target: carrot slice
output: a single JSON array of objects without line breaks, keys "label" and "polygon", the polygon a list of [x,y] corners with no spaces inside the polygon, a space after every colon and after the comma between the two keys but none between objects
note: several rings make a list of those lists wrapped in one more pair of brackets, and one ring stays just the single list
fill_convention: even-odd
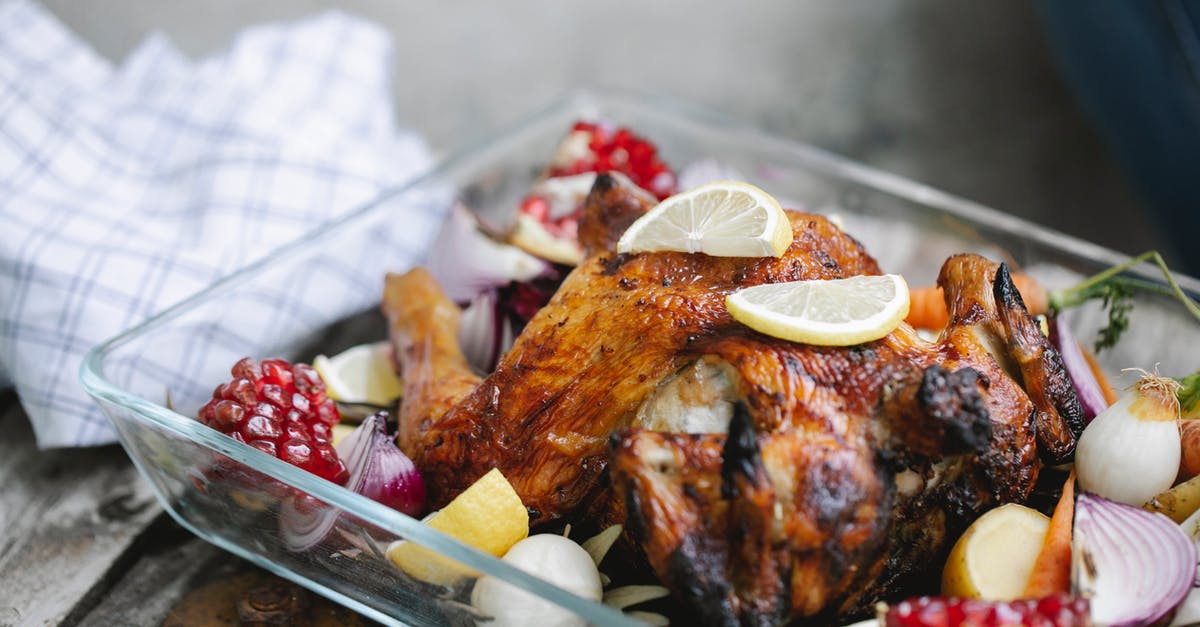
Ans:
[{"label": "carrot slice", "polygon": [[1040,598],[1070,594],[1071,545],[1074,510],[1074,490],[1075,474],[1073,469],[1064,485],[1061,497],[1054,510],[1046,536],[1023,595],[1027,598]]},{"label": "carrot slice", "polygon": [[941,288],[937,286],[928,286],[913,289],[909,291],[910,303],[909,311],[905,321],[914,327],[933,330],[942,330],[947,324],[949,318]]},{"label": "carrot slice", "polygon": [[1020,294],[1029,313],[1033,315],[1039,315],[1047,313],[1049,305],[1049,296],[1047,290],[1031,275],[1020,273],[1012,273],[1011,277],[1014,284]]}]

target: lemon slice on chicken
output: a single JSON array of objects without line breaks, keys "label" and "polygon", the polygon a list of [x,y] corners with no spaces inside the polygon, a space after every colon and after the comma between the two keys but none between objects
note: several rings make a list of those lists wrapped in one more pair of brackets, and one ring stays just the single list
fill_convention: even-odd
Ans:
[{"label": "lemon slice on chicken", "polygon": [[761,285],[739,290],[726,297],[726,306],[734,319],[764,334],[792,341],[823,346],[849,346],[880,339],[895,329],[906,316],[909,308],[909,295],[906,283],[900,275],[881,275],[877,276],[859,276],[843,279],[802,281]]},{"label": "lemon slice on chicken", "polygon": [[720,181],[702,185],[691,190],[668,197],[632,224],[618,241],[617,252],[622,253],[673,251],[708,254],[712,256],[741,257],[781,256],[792,242],[793,234],[788,216],[774,198],[762,190],[747,183],[735,181]]}]

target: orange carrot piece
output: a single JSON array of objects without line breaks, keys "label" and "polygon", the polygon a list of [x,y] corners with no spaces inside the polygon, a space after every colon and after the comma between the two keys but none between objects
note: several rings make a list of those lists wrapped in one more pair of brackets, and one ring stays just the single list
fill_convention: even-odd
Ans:
[{"label": "orange carrot piece", "polygon": [[1180,479],[1188,479],[1200,474],[1200,419],[1187,419],[1178,421],[1181,431],[1181,460]]},{"label": "orange carrot piece", "polygon": [[1047,290],[1031,275],[1020,273],[1012,273],[1011,277],[1014,284],[1020,294],[1029,313],[1033,315],[1039,315],[1047,313],[1049,305],[1049,296]]},{"label": "orange carrot piece", "polygon": [[1090,369],[1101,389],[1104,395],[1106,401],[1110,406],[1117,401],[1119,397],[1118,389],[1114,388],[1106,375],[1100,367],[1093,354],[1084,345],[1080,344],[1081,350]]},{"label": "orange carrot piece", "polygon": [[[910,307],[906,322],[915,327],[932,330],[941,330],[949,323],[949,317],[941,288],[935,285],[910,289]],[[1014,273],[1010,275],[1029,312],[1035,315],[1046,313],[1048,306],[1048,295],[1044,287],[1032,276],[1020,273]]]},{"label": "orange carrot piece", "polygon": [[941,288],[937,286],[927,286],[910,290],[910,306],[905,321],[914,327],[933,330],[942,330],[948,323],[948,314]]},{"label": "orange carrot piece", "polygon": [[1074,490],[1075,474],[1073,469],[1063,487],[1062,495],[1053,512],[1045,540],[1038,556],[1023,596],[1027,598],[1041,598],[1058,595],[1070,594],[1071,545],[1074,510]]}]

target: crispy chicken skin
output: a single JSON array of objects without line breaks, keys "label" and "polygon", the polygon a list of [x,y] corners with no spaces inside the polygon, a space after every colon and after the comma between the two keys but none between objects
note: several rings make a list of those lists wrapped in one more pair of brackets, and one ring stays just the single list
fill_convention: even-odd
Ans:
[{"label": "crispy chicken skin", "polygon": [[[384,306],[406,387],[399,443],[423,472],[436,508],[495,466],[502,470],[529,509],[534,525],[569,515],[582,504],[624,521],[657,576],[708,622],[720,624],[774,624],[800,619],[818,623],[861,610],[888,593],[909,573],[935,559],[973,516],[996,503],[1027,498],[1042,462],[1069,459],[1080,428],[1078,403],[1061,369],[1061,361],[1026,312],[1003,266],[969,254],[948,259],[939,278],[952,316],[937,342],[926,342],[905,324],[881,340],[853,347],[816,347],[762,336],[731,319],[723,300],[733,290],[757,284],[880,273],[877,264],[856,241],[820,216],[789,211],[795,240],[781,258],[720,258],[671,252],[619,255],[611,251],[621,230],[650,204],[617,180],[600,175],[585,208],[579,232],[587,257],[528,326],[492,373],[480,380],[468,370],[453,342],[454,308],[421,270],[388,278]],[[695,434],[649,431],[648,411],[689,411],[690,402],[706,417],[731,415],[723,432]],[[721,384],[715,393],[695,393],[707,380]]]}]

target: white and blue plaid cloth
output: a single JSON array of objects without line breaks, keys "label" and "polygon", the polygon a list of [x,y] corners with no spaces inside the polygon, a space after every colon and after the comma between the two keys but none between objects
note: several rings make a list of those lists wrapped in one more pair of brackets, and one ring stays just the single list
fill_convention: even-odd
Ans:
[{"label": "white and blue plaid cloth", "polygon": [[[117,68],[97,55],[42,7],[27,0],[0,3],[0,388],[15,386],[42,448],[104,444],[116,440],[109,424],[79,385],[77,375],[83,355],[94,345],[361,203],[429,166],[430,156],[421,139],[396,127],[390,97],[390,41],[382,29],[337,11],[292,23],[252,28],[242,33],[226,51],[195,62],[184,57],[162,36],[151,36]],[[435,229],[442,216],[413,209],[401,217],[418,229]],[[413,249],[413,260],[426,251]]]}]

